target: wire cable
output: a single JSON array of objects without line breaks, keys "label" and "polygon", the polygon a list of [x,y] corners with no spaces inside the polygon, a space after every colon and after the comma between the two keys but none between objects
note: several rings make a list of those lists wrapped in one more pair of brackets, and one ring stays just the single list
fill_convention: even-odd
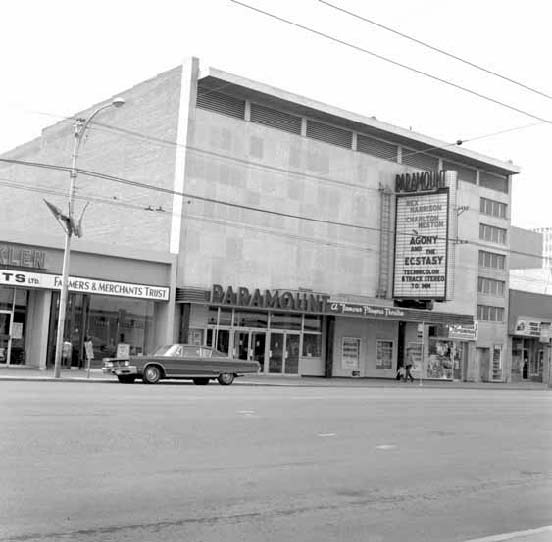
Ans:
[{"label": "wire cable", "polygon": [[[77,169],[77,173],[107,180],[143,189],[156,191],[161,193],[180,196],[184,198],[222,205],[243,210],[258,212],[280,217],[333,226],[344,227],[373,232],[384,233],[391,235],[395,235],[395,229],[378,227],[307,217],[244,205],[206,197],[192,195],[170,189],[119,177],[86,170]],[[545,259],[545,256],[538,256],[520,251],[514,251],[507,247],[482,243],[476,241],[450,237],[439,237],[437,239],[461,245],[470,244],[491,250],[536,258]],[[0,162],[4,162],[33,167],[44,167],[50,170],[68,171],[72,168],[64,166],[58,166],[36,162],[28,162],[20,160],[0,158]],[[404,232],[405,236],[410,235]]]},{"label": "wire cable", "polygon": [[325,0],[319,0],[317,1],[333,9],[346,14],[352,17],[383,29],[418,44],[469,66],[483,72],[497,77],[515,85],[546,98],[552,99],[552,95],[546,93],[534,87],[521,82],[514,79],[465,59],[419,39],[373,20],[341,7],[333,4]]},{"label": "wire cable", "polygon": [[547,119],[519,108],[487,95],[419,69],[413,67],[370,50],[346,41],[311,27],[286,19],[237,0],[228,0],[231,2],[279,21],[299,28],[308,32],[369,55],[375,58],[402,68],[414,73],[424,76],[482,99],[547,124],[552,124],[552,120]]}]

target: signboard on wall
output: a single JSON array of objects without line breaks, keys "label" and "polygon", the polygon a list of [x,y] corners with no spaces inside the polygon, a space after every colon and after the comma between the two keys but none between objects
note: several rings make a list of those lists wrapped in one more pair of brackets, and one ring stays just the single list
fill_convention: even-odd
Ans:
[{"label": "signboard on wall", "polygon": [[448,235],[449,192],[447,187],[433,193],[398,194],[396,200],[395,249],[393,291],[393,297],[401,299],[446,299]]},{"label": "signboard on wall", "polygon": [[472,341],[477,341],[477,321],[472,325],[468,325],[456,324],[448,326],[448,336],[450,339],[454,339]]},{"label": "signboard on wall", "polygon": [[517,318],[516,325],[514,331],[514,335],[540,338],[541,332],[540,330],[541,326],[541,321],[532,320],[525,318]]},{"label": "signboard on wall", "polygon": [[[152,286],[141,284],[111,281],[78,277],[69,277],[69,291],[75,292],[155,300],[159,301],[169,301],[169,287]],[[62,282],[60,275],[8,269],[0,269],[0,285],[5,285],[38,288],[56,290],[61,290]]]},{"label": "signboard on wall", "polygon": [[360,338],[344,337],[342,341],[342,357],[341,361],[342,365],[342,369],[346,370],[355,371],[359,371],[360,351]]}]

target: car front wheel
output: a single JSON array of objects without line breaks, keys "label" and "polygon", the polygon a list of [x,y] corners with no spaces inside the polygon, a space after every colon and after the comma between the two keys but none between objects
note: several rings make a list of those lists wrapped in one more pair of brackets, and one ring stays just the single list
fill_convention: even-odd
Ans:
[{"label": "car front wheel", "polygon": [[217,379],[220,385],[231,385],[234,379],[234,374],[230,373],[223,373],[219,375]]},{"label": "car front wheel", "polygon": [[118,378],[119,382],[122,383],[132,383],[134,382],[136,377],[133,375],[119,375]]},{"label": "car front wheel", "polygon": [[193,381],[195,385],[208,385],[210,378],[200,377],[198,378],[194,378]]},{"label": "car front wheel", "polygon": [[149,384],[155,384],[161,379],[162,375],[161,370],[158,366],[152,365],[146,367],[143,373],[142,379],[144,383]]}]

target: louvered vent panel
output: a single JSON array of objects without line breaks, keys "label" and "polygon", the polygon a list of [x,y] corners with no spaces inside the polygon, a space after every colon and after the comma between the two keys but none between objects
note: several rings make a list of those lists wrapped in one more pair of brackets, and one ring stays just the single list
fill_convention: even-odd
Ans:
[{"label": "louvered vent panel", "polygon": [[197,107],[234,117],[244,119],[245,109],[245,101],[234,97],[206,89],[198,88]]},{"label": "louvered vent panel", "polygon": [[289,114],[253,103],[251,105],[251,122],[254,122],[266,125],[296,134],[301,134],[301,117],[294,116]]},{"label": "louvered vent panel", "polygon": [[176,288],[176,302],[179,303],[191,302],[192,303],[205,303],[209,301],[209,292],[210,291],[198,288]]},{"label": "louvered vent panel", "polygon": [[443,170],[448,171],[458,171],[458,179],[469,183],[476,184],[477,180],[477,174],[475,169],[468,168],[457,164],[447,162],[443,162]]},{"label": "louvered vent panel", "polygon": [[409,166],[426,171],[438,171],[438,159],[422,153],[407,148],[403,148],[402,155],[402,163]]},{"label": "louvered vent panel", "polygon": [[326,124],[308,120],[307,123],[307,137],[308,137],[350,149],[352,146],[352,132]]},{"label": "louvered vent panel", "polygon": [[489,173],[490,172],[480,171],[479,176],[479,182],[480,186],[501,192],[508,193],[508,181],[507,177],[497,175]]},{"label": "louvered vent panel", "polygon": [[357,138],[357,151],[361,152],[387,160],[397,162],[398,146],[383,141],[359,134]]}]

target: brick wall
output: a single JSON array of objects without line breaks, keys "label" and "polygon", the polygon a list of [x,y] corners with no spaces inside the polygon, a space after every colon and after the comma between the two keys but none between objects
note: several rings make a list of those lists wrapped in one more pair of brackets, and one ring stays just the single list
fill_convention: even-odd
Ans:
[{"label": "brick wall", "polygon": [[[178,115],[181,67],[177,67],[113,96],[123,96],[127,102],[121,109],[110,108],[98,114],[88,131],[80,152],[78,168],[114,175],[131,180],[172,189],[174,184],[175,141]],[[84,223],[84,239],[88,242],[146,250],[168,251],[172,196],[80,174],[77,181],[76,197],[98,198],[104,201],[92,201],[86,212]],[[63,246],[63,232],[42,201],[43,197],[66,211],[66,195],[69,185],[69,173],[18,165],[0,165],[0,230],[2,238],[9,239],[9,232],[23,231],[40,234],[49,234]],[[2,157],[66,166],[70,166],[73,143],[73,121],[62,121],[43,130],[40,137],[7,153]],[[8,187],[1,182],[10,181],[27,188],[61,193],[55,195]],[[156,209],[160,207],[167,212],[144,211],[147,206]],[[87,118],[96,105],[78,115]],[[77,198],[75,210],[80,211],[84,202]],[[79,240],[75,240],[73,247],[79,249]],[[105,125],[128,131],[123,133]]]}]

